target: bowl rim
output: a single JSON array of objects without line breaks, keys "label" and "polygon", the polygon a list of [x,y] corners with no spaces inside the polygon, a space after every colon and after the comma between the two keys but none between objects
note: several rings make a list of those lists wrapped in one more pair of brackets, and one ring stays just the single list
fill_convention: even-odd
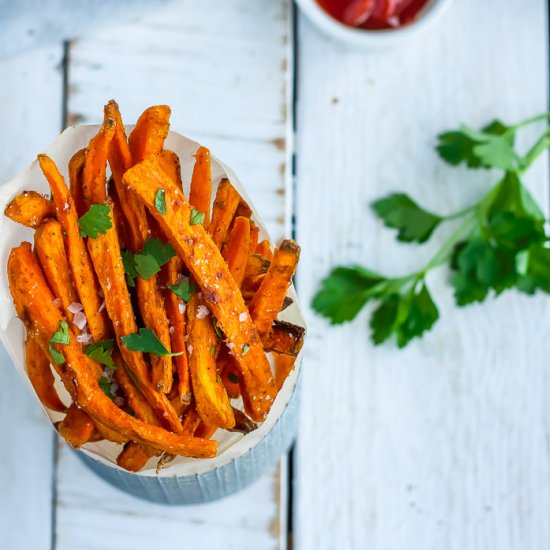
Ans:
[{"label": "bowl rim", "polygon": [[317,27],[330,36],[352,45],[360,47],[382,47],[394,45],[410,37],[431,26],[436,19],[444,12],[452,0],[431,0],[422,8],[420,17],[409,25],[394,29],[370,30],[350,27],[338,21],[323,10],[316,0],[294,0],[301,10]]}]

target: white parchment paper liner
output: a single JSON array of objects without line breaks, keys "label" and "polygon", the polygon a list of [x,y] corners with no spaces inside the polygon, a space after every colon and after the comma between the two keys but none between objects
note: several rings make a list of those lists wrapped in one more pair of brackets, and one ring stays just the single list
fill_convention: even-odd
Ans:
[{"label": "white parchment paper liner", "polygon": [[[214,435],[218,442],[218,455],[211,459],[193,459],[179,456],[159,474],[163,477],[184,476],[205,472],[221,466],[243,455],[265,437],[284,410],[292,396],[297,381],[300,358],[297,358],[296,365],[280,391],[265,422],[255,431],[245,436],[220,430]],[[10,250],[25,240],[33,243],[34,231],[12,221],[1,214],[0,219],[0,249],[1,261],[0,292],[0,338],[20,375],[35,395],[24,369],[24,326],[17,318],[10,294],[6,267]],[[68,182],[68,162],[74,153],[87,145],[89,141],[99,130],[99,125],[84,125],[67,128],[45,152],[53,159]],[[49,186],[36,161],[25,170],[0,188],[0,212],[4,211],[5,207],[14,196],[25,190],[31,190],[50,195]],[[194,163],[194,155],[200,144],[171,131],[166,141],[166,147],[176,152],[181,160],[183,184],[187,197]],[[269,238],[266,228],[239,180],[231,169],[212,156],[212,176],[214,191],[221,178],[227,177],[253,210],[253,220],[261,228],[260,239]],[[116,457],[122,446],[104,441],[86,444],[81,450],[91,457],[116,469],[120,469],[116,464]],[[304,322],[298,303],[295,290],[291,285],[287,294],[294,302],[278,317],[304,327]],[[152,459],[138,475],[149,476],[155,475],[156,460]],[[60,420],[64,416],[41,407],[52,422]],[[68,395],[58,380],[56,386],[61,397],[68,403]],[[126,131],[131,131],[132,125]]]}]

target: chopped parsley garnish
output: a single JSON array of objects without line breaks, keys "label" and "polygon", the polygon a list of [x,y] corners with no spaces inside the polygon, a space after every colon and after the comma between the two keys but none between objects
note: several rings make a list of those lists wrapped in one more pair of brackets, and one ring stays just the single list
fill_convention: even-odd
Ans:
[{"label": "chopped parsley garnish", "polygon": [[159,188],[156,193],[155,196],[155,209],[164,216],[166,213],[165,190],[163,188]]},{"label": "chopped parsley garnish", "polygon": [[159,340],[154,331],[148,328],[141,328],[138,333],[128,335],[121,338],[122,341],[128,350],[149,353],[158,356],[174,356],[181,355],[183,352],[172,353],[168,351],[161,341]]},{"label": "chopped parsley garnish", "polygon": [[97,361],[113,370],[117,368],[112,359],[112,354],[114,346],[114,339],[106,339],[89,345],[84,348],[84,353],[92,359]]},{"label": "chopped parsley garnish", "polygon": [[197,209],[193,208],[191,212],[190,219],[190,225],[195,225],[199,224],[203,222],[205,217],[205,214],[198,211]]},{"label": "chopped parsley garnish", "polygon": [[94,204],[90,206],[89,210],[78,219],[78,223],[81,236],[84,237],[97,238],[99,234],[106,234],[108,230],[112,228],[112,223],[109,206],[102,204]]}]

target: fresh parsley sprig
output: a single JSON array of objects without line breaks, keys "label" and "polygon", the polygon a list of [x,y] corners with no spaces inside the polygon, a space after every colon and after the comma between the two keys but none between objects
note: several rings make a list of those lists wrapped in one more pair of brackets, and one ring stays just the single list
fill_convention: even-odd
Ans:
[{"label": "fresh parsley sprig", "polygon": [[102,204],[92,204],[87,212],[78,219],[79,230],[82,237],[89,237],[93,239],[97,238],[99,234],[106,234],[107,231],[112,228],[112,223],[109,206]]},{"label": "fresh parsley sprig", "polygon": [[400,348],[430,329],[439,318],[439,312],[426,284],[426,273],[446,263],[451,269],[450,282],[454,289],[455,301],[460,306],[482,301],[492,294],[497,295],[512,287],[529,294],[539,291],[550,293],[550,237],[546,231],[544,214],[522,182],[523,175],[543,151],[550,147],[550,130],[546,130],[522,156],[515,146],[516,133],[523,127],[550,118],[550,113],[545,113],[510,126],[496,120],[479,130],[464,127],[438,135],[436,150],[444,161],[453,166],[464,165],[472,169],[499,169],[503,175],[476,204],[450,215],[443,215],[427,211],[405,193],[395,193],[374,202],[372,208],[387,227],[397,230],[396,240],[408,243],[425,243],[441,224],[457,220],[462,221],[429,262],[417,271],[402,277],[390,278],[359,266],[336,267],[323,282],[312,303],[312,308],[335,324],[352,321],[368,302],[376,303],[370,319],[371,337],[376,345],[394,336]]},{"label": "fresh parsley sprig", "polygon": [[176,255],[174,247],[169,243],[164,244],[160,239],[154,238],[148,238],[140,252],[135,254],[128,250],[122,251],[122,259],[126,275],[127,284],[131,287],[135,286],[135,279],[138,275],[144,279],[147,280],[160,271],[162,265],[166,264],[170,259]]}]

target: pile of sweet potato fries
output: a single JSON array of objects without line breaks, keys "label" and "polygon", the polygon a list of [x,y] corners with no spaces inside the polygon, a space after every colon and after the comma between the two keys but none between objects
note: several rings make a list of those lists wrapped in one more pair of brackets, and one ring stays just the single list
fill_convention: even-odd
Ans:
[{"label": "pile of sweet potato fries", "polygon": [[[285,240],[274,251],[267,240],[259,242],[259,227],[253,222],[251,209],[227,178],[220,182],[213,198],[209,150],[201,146],[196,153],[189,197],[183,195],[179,156],[163,147],[169,131],[170,107],[157,105],[146,110],[127,139],[117,103],[110,101],[105,107],[103,125],[86,148],[76,152],[68,164],[69,186],[50,157],[39,155],[37,159],[51,189],[51,199],[29,189],[14,198],[5,210],[6,217],[35,229],[34,246],[27,241],[12,250],[8,262],[8,277],[17,315],[26,326],[26,371],[44,407],[66,414],[56,427],[72,447],[103,439],[123,445],[116,463],[127,470],[138,471],[154,456],[160,469],[177,455],[199,458],[215,457],[218,443],[211,438],[217,429],[248,433],[264,420],[301,347],[305,330],[276,318],[289,303],[286,295],[299,258],[299,247],[291,240]],[[68,405],[57,395],[53,368],[73,401]],[[272,353],[275,375],[266,353]]]}]

